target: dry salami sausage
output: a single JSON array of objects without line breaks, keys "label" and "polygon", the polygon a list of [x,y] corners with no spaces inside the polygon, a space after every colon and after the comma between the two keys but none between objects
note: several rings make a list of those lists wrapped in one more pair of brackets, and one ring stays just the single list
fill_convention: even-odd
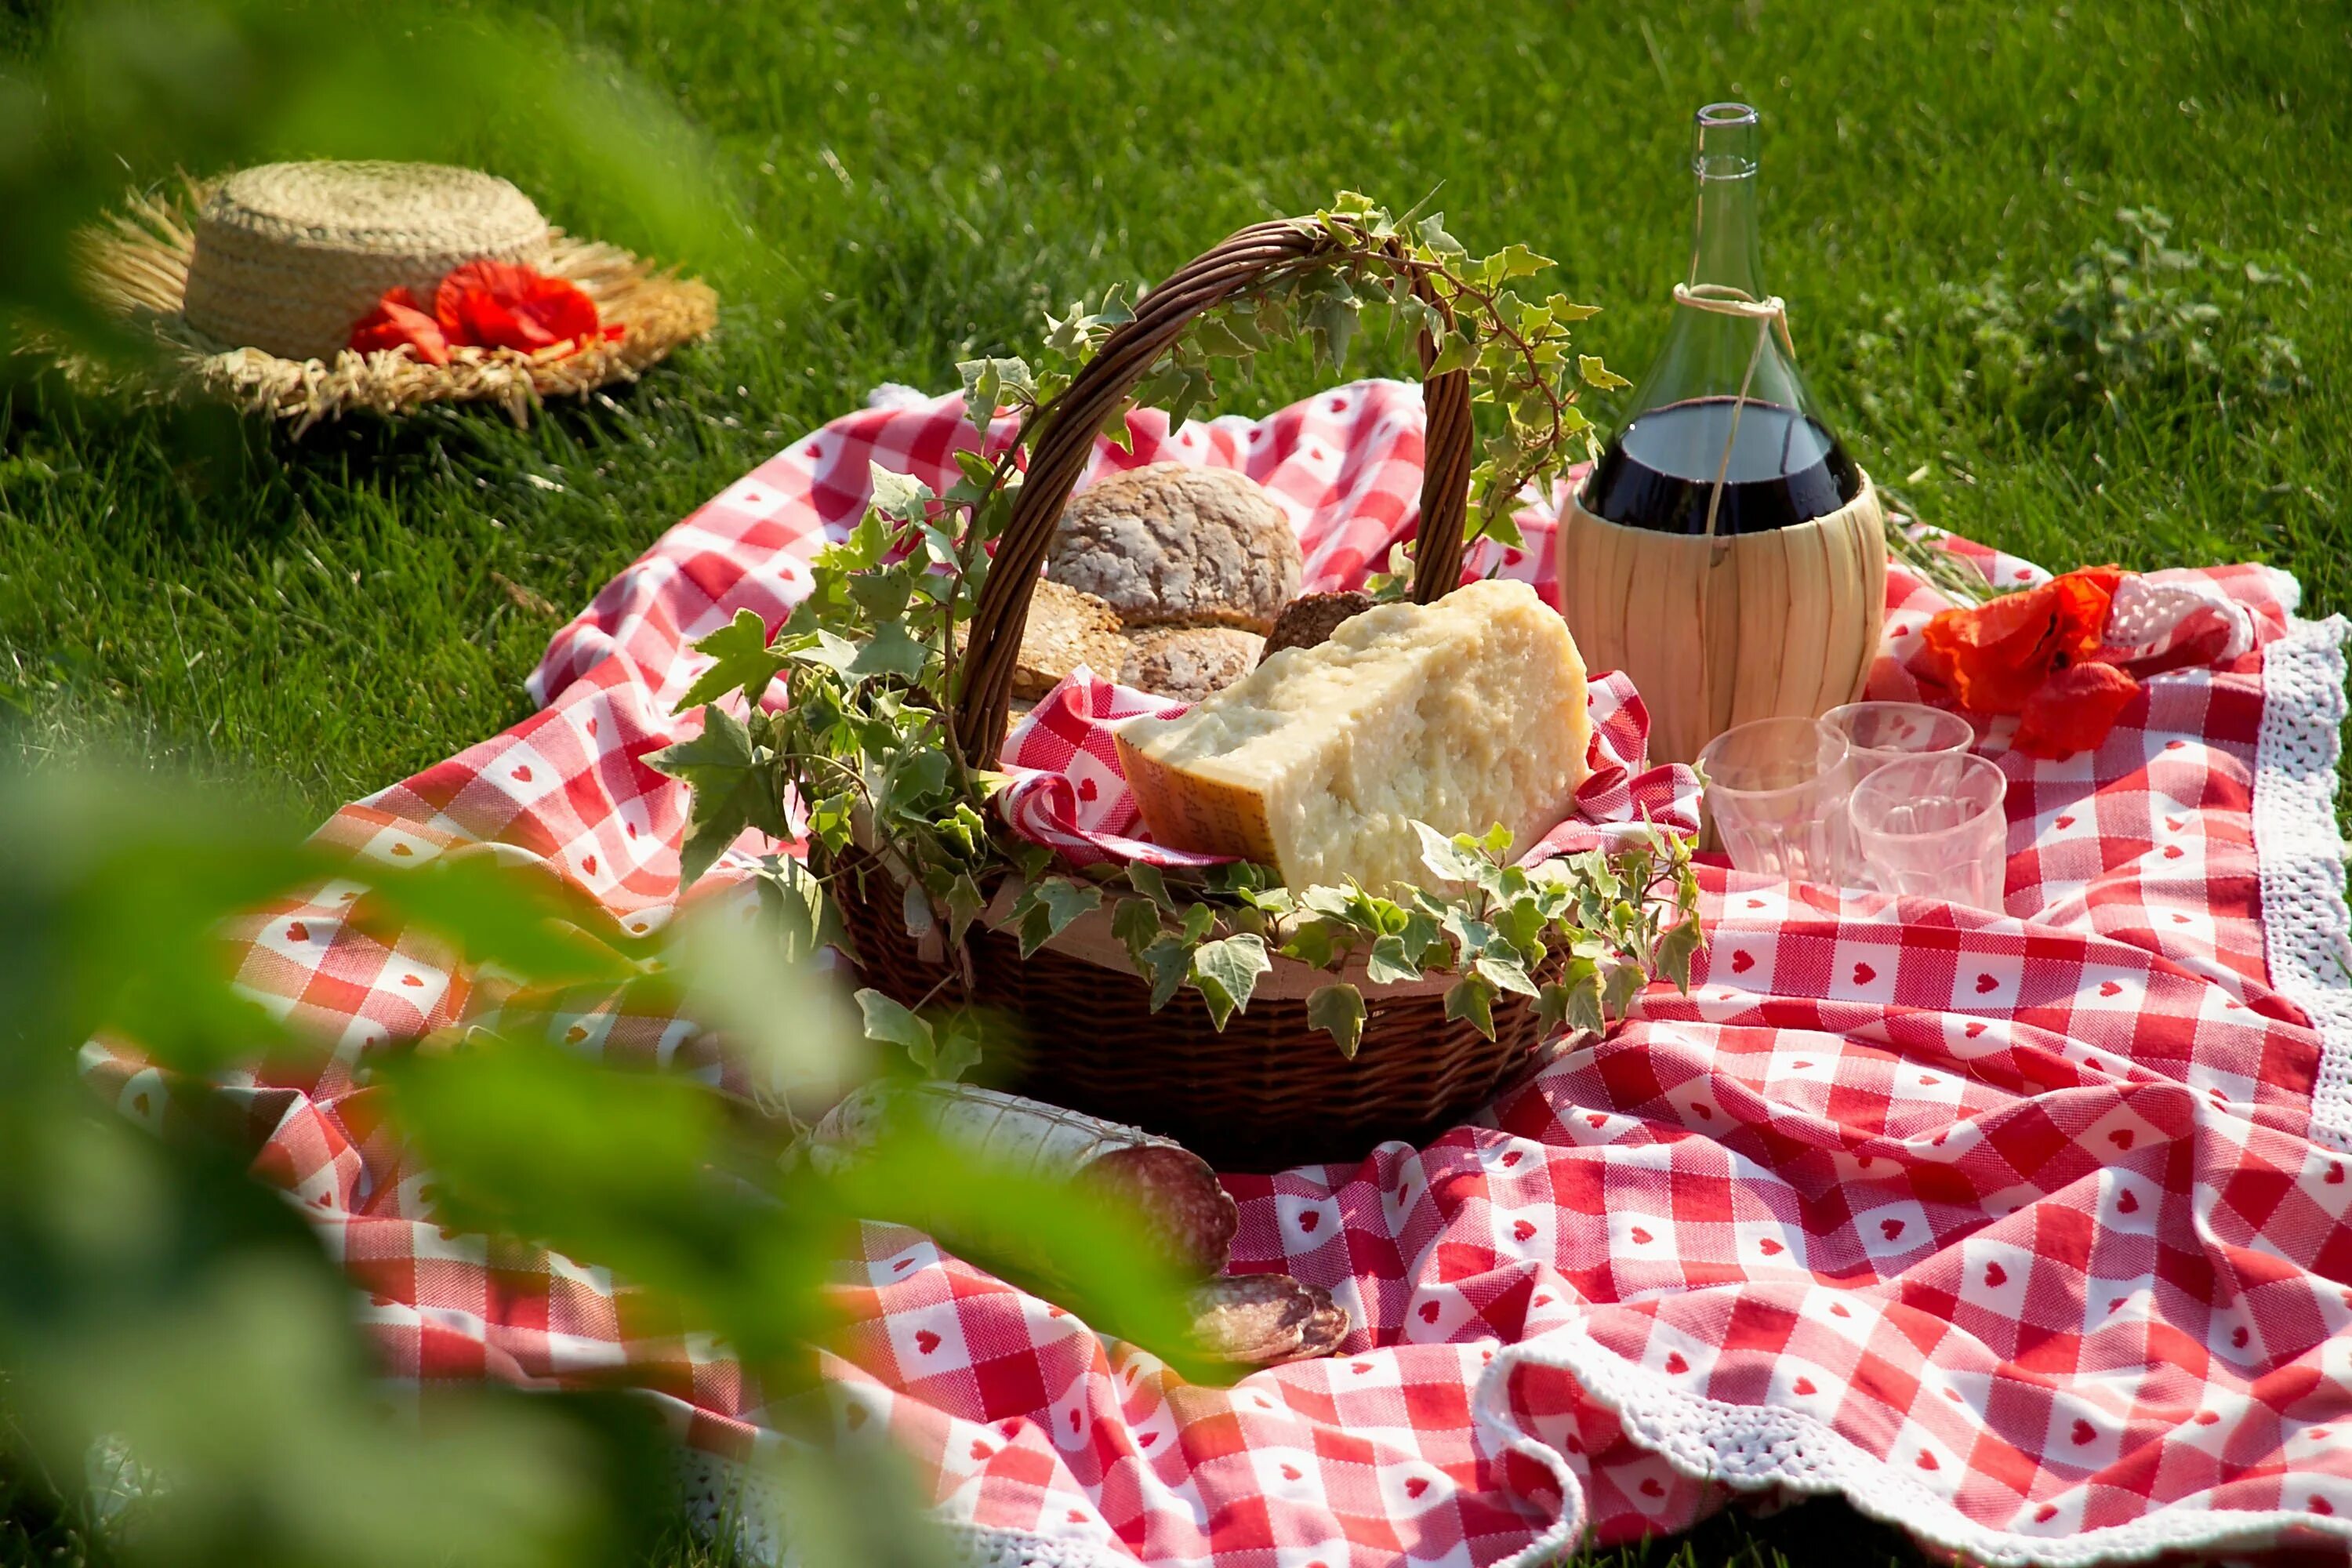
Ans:
[{"label": "dry salami sausage", "polygon": [[1132,1128],[1003,1092],[961,1084],[898,1082],[866,1084],[834,1109],[813,1131],[808,1153],[820,1172],[857,1157],[876,1143],[892,1112],[909,1113],[938,1137],[1003,1169],[1093,1185],[1129,1202],[1139,1211],[1153,1243],[1175,1268],[1198,1277],[1223,1272],[1238,1226],[1238,1209],[1207,1163],[1178,1143]]},{"label": "dry salami sausage", "polygon": [[1213,1280],[1198,1288],[1192,1297],[1193,1344],[1206,1358],[1229,1364],[1265,1367],[1332,1352],[1348,1332],[1349,1316],[1323,1289],[1304,1284],[1284,1274],[1245,1274]]}]

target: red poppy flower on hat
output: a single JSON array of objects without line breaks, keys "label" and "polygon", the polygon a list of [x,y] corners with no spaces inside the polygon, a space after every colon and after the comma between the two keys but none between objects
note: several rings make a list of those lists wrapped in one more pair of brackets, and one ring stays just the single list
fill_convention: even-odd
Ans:
[{"label": "red poppy flower on hat", "polygon": [[1962,706],[1977,712],[2026,716],[2014,744],[2028,754],[2057,757],[2103,742],[2116,715],[2138,688],[2132,677],[2101,659],[2111,600],[2123,574],[2113,566],[2074,571],[2036,587],[1998,598],[1975,608],[1948,610],[1935,616],[1923,630],[1921,646],[1910,663],[1915,673],[1945,685]]},{"label": "red poppy flower on hat", "polygon": [[620,324],[604,324],[594,301],[573,283],[519,264],[487,260],[467,263],[446,275],[436,287],[432,312],[423,310],[405,286],[388,290],[373,311],[354,328],[349,347],[362,353],[408,345],[420,361],[437,365],[449,364],[452,347],[509,348],[531,354],[567,342],[578,347],[593,341],[617,341],[625,331]]},{"label": "red poppy flower on hat", "polygon": [[436,293],[435,313],[444,335],[452,342],[533,353],[566,341],[583,342],[604,335],[595,303],[576,285],[519,264],[480,259],[454,269],[442,279]]},{"label": "red poppy flower on hat", "polygon": [[349,347],[362,353],[391,350],[406,344],[422,363],[446,366],[450,360],[448,341],[435,317],[419,308],[410,290],[404,286],[387,290],[373,311],[354,327]]}]

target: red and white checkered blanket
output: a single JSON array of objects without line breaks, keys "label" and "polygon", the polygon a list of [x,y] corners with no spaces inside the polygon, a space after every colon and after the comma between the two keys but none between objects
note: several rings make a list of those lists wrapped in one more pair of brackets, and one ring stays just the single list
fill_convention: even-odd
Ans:
[{"label": "red and white checkered blanket", "polygon": [[[896,1227],[869,1226],[844,1296],[856,1324],[828,1364],[842,1440],[898,1443],[977,1561],[1278,1565],[1530,1562],[1589,1531],[1603,1541],[1685,1528],[1739,1494],[1827,1493],[1989,1563],[2063,1562],[2352,1533],[2352,1002],[2334,794],[2345,624],[2297,621],[2290,580],[2250,566],[2155,578],[2215,587],[2254,644],[2154,678],[2097,752],[2051,763],[2010,755],[2008,912],[1837,896],[1707,871],[1710,945],[1688,995],[1654,990],[1626,1026],[1423,1150],[1387,1145],[1360,1164],[1232,1181],[1244,1215],[1235,1268],[1279,1268],[1331,1289],[1358,1325],[1341,1355],[1200,1389]],[[527,721],[336,816],[325,837],[388,861],[490,839],[546,860],[641,931],[671,918],[685,793],[641,760],[682,732],[670,709],[698,667],[685,644],[747,606],[775,622],[804,586],[807,552],[858,513],[870,458],[940,482],[969,430],[949,400],[854,414],[794,444],[667,532],[550,645]],[[269,1133],[257,1169],[301,1202],[367,1299],[363,1317],[399,1378],[635,1384],[674,1414],[716,1489],[761,1436],[758,1403],[719,1346],[626,1335],[605,1273],[437,1227],[419,1174],[387,1141],[352,1069],[372,1050],[468,1016],[468,980],[341,925],[335,888],[245,927],[241,981],[337,1043],[332,1063],[302,1081],[233,1083]],[[1423,429],[1415,388],[1364,382],[1252,421],[1187,426],[1139,415],[1133,458],[1239,465],[1268,486],[1298,524],[1314,588],[1356,579],[1413,521]],[[581,1050],[719,1079],[727,1058],[691,1022],[589,998],[557,1026]],[[1899,570],[1889,583],[1889,652],[1904,653],[1937,598]],[[1528,518],[1530,548],[1474,561],[1549,586],[1548,530]],[[169,1086],[122,1063],[112,1084],[127,1114],[159,1115]],[[2002,577],[2039,569],[1962,545]],[[741,1528],[773,1547],[755,1497]]]}]

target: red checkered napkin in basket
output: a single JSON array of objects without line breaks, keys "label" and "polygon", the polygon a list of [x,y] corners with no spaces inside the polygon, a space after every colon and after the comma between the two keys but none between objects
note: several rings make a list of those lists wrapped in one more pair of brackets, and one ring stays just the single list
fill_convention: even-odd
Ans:
[{"label": "red checkered napkin in basket", "polygon": [[[2244,631],[2214,637],[2177,606],[2148,620],[2198,661],[2152,678],[2098,750],[2051,763],[2005,754],[2011,843],[2004,912],[1854,898],[1706,872],[1709,946],[1689,994],[1653,991],[1623,1027],[1423,1150],[1388,1144],[1360,1163],[1232,1181],[1244,1212],[1235,1268],[1284,1269],[1330,1288],[1355,1318],[1346,1354],[1204,1390],[894,1227],[871,1226],[842,1289],[854,1325],[828,1365],[843,1442],[896,1442],[977,1561],[1258,1568],[1531,1561],[1589,1531],[1605,1541],[1685,1528],[1733,1498],[1826,1491],[1986,1562],[2053,1563],[2352,1536],[2352,1014],[2333,798],[2345,625],[2295,620],[2292,583],[2253,567],[2155,574]],[[242,983],[338,1047],[316,1077],[234,1083],[263,1140],[256,1168],[301,1204],[364,1294],[363,1319],[399,1378],[641,1387],[688,1436],[706,1500],[772,1551],[763,1499],[719,1496],[761,1436],[761,1405],[719,1346],[631,1334],[621,1288],[602,1270],[438,1228],[422,1174],[385,1138],[353,1070],[372,1052],[483,1012],[466,975],[346,926],[332,886],[242,929]],[[806,554],[858,515],[870,458],[941,483],[971,433],[948,399],[853,414],[799,441],[667,532],[555,638],[533,683],[541,712],[334,818],[323,834],[363,858],[415,859],[481,840],[542,859],[642,931],[673,914],[684,791],[641,762],[688,729],[669,710],[701,665],[685,645],[748,606],[775,624],[804,587]],[[1166,428],[1139,414],[1132,455],[1103,447],[1096,468],[1164,459],[1238,466],[1269,487],[1298,525],[1313,588],[1344,585],[1412,528],[1422,418],[1414,388],[1373,382],[1337,389],[1267,417]],[[729,1059],[690,1022],[589,995],[555,1026],[575,1049],[724,1081]],[[1909,691],[1901,661],[1939,600],[1898,571],[1874,690]],[[1474,563],[1549,585],[1549,527],[1528,514],[1528,551],[1483,550]],[[127,1062],[100,1063],[127,1114],[159,1115],[171,1087]],[[1955,541],[2003,583],[2039,569]],[[738,861],[697,897],[743,898]]]}]

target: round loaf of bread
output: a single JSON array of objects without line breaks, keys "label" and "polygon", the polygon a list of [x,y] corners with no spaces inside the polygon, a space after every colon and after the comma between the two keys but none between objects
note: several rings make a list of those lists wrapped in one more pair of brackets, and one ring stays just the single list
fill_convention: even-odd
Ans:
[{"label": "round loaf of bread", "polygon": [[1126,639],[1129,650],[1118,679],[1124,684],[1163,697],[1195,702],[1243,678],[1257,664],[1264,639],[1254,633],[1235,627],[1234,626],[1149,627],[1129,632]]},{"label": "round loaf of bread", "polygon": [[1283,605],[1297,593],[1303,571],[1303,556],[1286,515],[1255,482],[1234,470],[1166,462],[1108,476],[1071,499],[1048,552],[1047,577],[1097,596],[1109,604],[1127,625],[1213,624],[1268,632]]}]

